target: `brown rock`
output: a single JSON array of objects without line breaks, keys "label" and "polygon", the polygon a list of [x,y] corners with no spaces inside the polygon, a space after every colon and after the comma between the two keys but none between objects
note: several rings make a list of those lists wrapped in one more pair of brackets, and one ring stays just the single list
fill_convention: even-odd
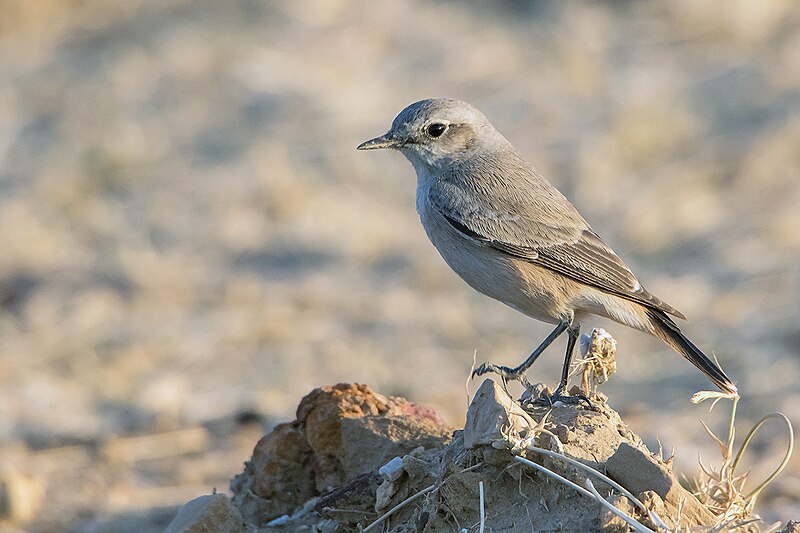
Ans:
[{"label": "brown rock", "polygon": [[440,446],[448,442],[451,431],[432,410],[418,406],[402,398],[388,397],[375,393],[365,385],[340,384],[316,389],[302,399],[298,407],[296,421],[280,425],[259,441],[243,473],[235,477],[231,484],[234,502],[250,523],[261,523],[292,512],[309,499],[342,486],[363,474],[376,471],[393,457],[402,456],[419,447]]},{"label": "brown rock", "polygon": [[[388,398],[374,392],[366,385],[339,384],[335,386],[316,389],[301,401],[297,411],[298,421],[304,423],[306,438],[315,455],[316,485],[319,492],[325,492],[366,471],[364,466],[353,468],[354,462],[350,460],[351,469],[347,468],[348,458],[358,453],[366,453],[372,460],[368,465],[368,469],[377,469],[394,456],[405,454],[421,444],[402,446],[402,441],[415,439],[420,435],[430,431],[440,436],[451,431],[432,410],[420,407],[402,398]],[[376,431],[368,426],[376,424],[386,424],[396,447],[389,446],[395,451],[370,450],[358,441]],[[381,422],[380,417],[392,418],[394,422]],[[352,422],[353,419],[365,419],[361,422]],[[347,434],[342,433],[343,423]]]},{"label": "brown rock", "polygon": [[315,476],[317,490],[324,493],[347,481],[343,466],[344,451],[341,435],[341,420],[345,418],[362,417],[368,415],[378,415],[387,411],[389,407],[387,397],[373,393],[366,385],[339,384],[332,387],[325,387],[316,389],[302,399],[297,410],[297,420],[305,426],[305,437],[316,458],[315,467],[316,471]]},{"label": "brown rock", "polygon": [[314,479],[312,450],[307,443],[301,423],[296,422],[280,424],[270,433],[262,438],[255,447],[252,458],[245,466],[245,473],[236,477],[232,483],[235,503],[247,514],[251,514],[246,509],[251,506],[258,509],[260,500],[270,501],[269,512],[257,518],[267,519],[289,513],[301,503],[318,494]]},{"label": "brown rock", "polygon": [[673,483],[672,475],[665,467],[661,465],[645,450],[640,449],[623,442],[606,463],[606,467],[609,474],[634,494],[638,494],[650,489],[658,494],[662,499],[666,499],[667,493],[671,490]]},{"label": "brown rock", "polygon": [[419,447],[429,448],[441,446],[449,441],[451,431],[449,427],[439,425],[425,418],[421,419],[404,416],[367,416],[362,418],[341,420],[341,438],[343,450],[343,464],[346,477],[350,479],[364,473],[376,471],[394,457],[401,457]]},{"label": "brown rock", "polygon": [[166,528],[164,533],[239,533],[246,531],[244,520],[238,509],[232,505],[230,500],[224,494],[217,494],[198,497],[184,505],[170,524]]},{"label": "brown rock", "polygon": [[662,499],[672,515],[677,514],[677,509],[682,508],[681,520],[684,525],[697,526],[712,526],[715,521],[713,514],[707,509],[688,491],[682,487],[669,469],[658,461],[645,449],[639,448],[623,442],[614,454],[607,461],[606,466],[607,474],[637,496],[647,491],[652,491]]}]

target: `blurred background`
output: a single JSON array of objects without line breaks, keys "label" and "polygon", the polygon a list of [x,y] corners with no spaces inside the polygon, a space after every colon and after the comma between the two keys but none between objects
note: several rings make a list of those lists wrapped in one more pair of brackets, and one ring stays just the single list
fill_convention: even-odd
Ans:
[{"label": "blurred background", "polygon": [[[471,360],[517,364],[551,329],[472,291],[452,273],[429,243],[414,213],[414,171],[399,153],[356,153],[356,144],[384,132],[403,106],[427,96],[454,96],[474,103],[573,202],[651,290],[690,317],[684,329],[699,346],[716,355],[743,392],[738,425],[740,438],[765,412],[784,411],[800,430],[800,6],[791,0],[418,2],[215,0],[14,0],[0,2],[0,485],[8,496],[3,531],[161,531],[184,501],[227,485],[264,431],[293,416],[298,400],[315,386],[355,381],[435,408],[455,427],[463,422]],[[691,405],[689,395],[710,385],[701,374],[656,339],[597,318],[618,341],[618,373],[602,390],[647,443],[677,449],[676,467],[690,478],[700,472],[696,461],[719,462],[718,452],[697,419],[724,433],[730,406]],[[800,456],[764,494],[757,509],[768,520],[799,518]],[[767,424],[745,460],[754,478],[766,476],[783,454],[784,429]],[[561,340],[528,373],[532,381],[557,382],[562,356]]]}]

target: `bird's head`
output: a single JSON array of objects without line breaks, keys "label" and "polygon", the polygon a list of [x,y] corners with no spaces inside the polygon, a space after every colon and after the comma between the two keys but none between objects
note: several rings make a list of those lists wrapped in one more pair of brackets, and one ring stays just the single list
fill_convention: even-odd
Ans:
[{"label": "bird's head", "polygon": [[441,168],[464,161],[489,148],[507,143],[478,109],[465,102],[452,99],[439,98],[422,100],[408,106],[395,118],[389,131],[383,135],[360,144],[357,148],[361,150],[382,149],[396,149],[402,152],[419,171],[421,165],[430,169]]}]

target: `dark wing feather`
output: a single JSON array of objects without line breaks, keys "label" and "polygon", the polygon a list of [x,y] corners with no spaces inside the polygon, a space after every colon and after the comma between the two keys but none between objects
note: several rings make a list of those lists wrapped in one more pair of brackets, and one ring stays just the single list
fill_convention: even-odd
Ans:
[{"label": "dark wing feather", "polygon": [[498,250],[506,253],[515,256],[528,260],[535,260],[539,256],[534,248],[511,244],[488,238],[474,231],[454,218],[442,213],[446,220],[456,229],[465,235],[475,240],[485,243]]},{"label": "dark wing feather", "polygon": [[644,289],[621,259],[602,240],[593,230],[584,230],[577,242],[552,246],[537,250],[538,258],[532,262],[553,270],[580,282],[622,297],[671,314],[685,320],[684,315]]},{"label": "dark wing feather", "polygon": [[522,259],[559,273],[579,282],[652,308],[658,309],[681,318],[686,318],[682,314],[644,289],[621,259],[590,229],[584,229],[576,241],[537,247],[531,247],[499,241],[480,234],[462,222],[449,215],[441,213],[452,226],[463,234],[506,254]]}]

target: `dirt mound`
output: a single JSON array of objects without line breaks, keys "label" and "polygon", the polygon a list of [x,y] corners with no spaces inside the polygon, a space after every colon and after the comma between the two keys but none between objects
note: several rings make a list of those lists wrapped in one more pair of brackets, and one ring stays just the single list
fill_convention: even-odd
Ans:
[{"label": "dirt mound", "polygon": [[[335,532],[364,531],[402,532],[479,531],[481,522],[492,531],[629,531],[629,524],[595,499],[580,493],[569,482],[585,488],[587,475],[581,464],[603,472],[639,499],[657,518],[634,505],[616,488],[594,476],[589,476],[600,496],[655,531],[659,518],[668,529],[709,531],[716,517],[677,481],[669,464],[650,452],[600,394],[592,397],[592,405],[521,406],[493,381],[486,379],[472,399],[464,430],[452,430],[433,412],[401,398],[381,396],[363,385],[342,384],[315,390],[300,401],[295,421],[278,426],[258,443],[243,472],[232,480],[233,499],[219,495],[200,498],[186,505],[170,528],[170,532],[211,531],[228,531],[291,532],[298,531]],[[578,465],[554,454],[574,460]]]},{"label": "dirt mound", "polygon": [[453,429],[447,426],[434,411],[420,407],[402,398],[387,397],[375,393],[365,385],[340,384],[314,390],[300,401],[295,422],[279,425],[256,445],[252,459],[247,462],[243,473],[235,477],[231,484],[234,504],[241,509],[249,523],[260,524],[295,510],[313,497],[325,494],[329,500],[353,493],[356,487],[371,487],[370,478],[377,478],[378,469],[396,456],[404,456],[417,448],[442,449],[450,440]]}]

